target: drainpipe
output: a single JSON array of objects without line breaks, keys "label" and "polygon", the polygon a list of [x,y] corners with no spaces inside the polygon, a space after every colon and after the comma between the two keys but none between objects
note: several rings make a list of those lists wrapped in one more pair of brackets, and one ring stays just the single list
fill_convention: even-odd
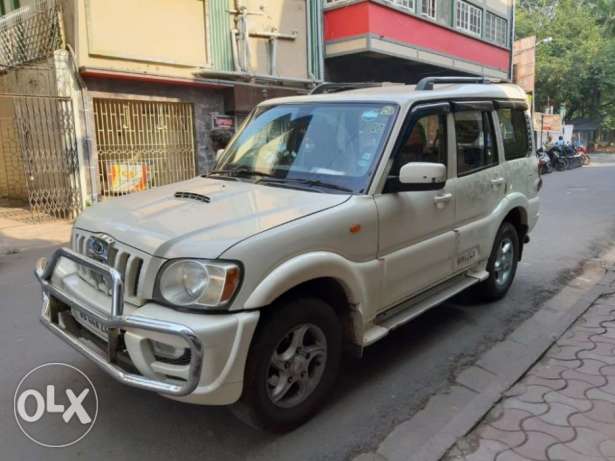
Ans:
[{"label": "drainpipe", "polygon": [[509,79],[511,82],[513,79],[513,47],[515,36],[515,26],[516,8],[516,4],[515,0],[512,0],[512,17],[510,31],[510,44],[509,42],[510,56]]},{"label": "drainpipe", "polygon": [[320,75],[318,76],[318,80],[323,81],[325,80],[325,52],[324,29],[324,12],[323,3],[319,1],[318,4],[318,12],[317,16],[318,20],[318,29],[317,31],[318,35],[319,51],[320,71]]},{"label": "drainpipe", "polygon": [[94,141],[91,135],[90,128],[90,122],[92,119],[92,111],[88,102],[91,102],[87,87],[79,71],[75,52],[71,44],[65,43],[65,48],[68,52],[73,71],[73,75],[78,86],[83,114],[84,129],[83,150],[88,158],[89,179],[91,189],[90,198],[92,203],[98,201],[99,184],[98,182],[99,178],[97,172],[97,154]]}]

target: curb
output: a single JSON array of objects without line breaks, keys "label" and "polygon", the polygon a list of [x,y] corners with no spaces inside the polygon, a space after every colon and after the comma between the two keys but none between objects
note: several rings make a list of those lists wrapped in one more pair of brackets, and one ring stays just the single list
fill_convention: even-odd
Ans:
[{"label": "curb", "polygon": [[375,452],[358,455],[353,461],[439,461],[459,438],[467,434],[501,398],[504,392],[517,382],[590,306],[608,292],[611,285],[615,280],[615,267],[606,267],[602,279],[581,296],[572,306],[563,311],[558,307],[557,296],[543,304],[536,314],[525,321],[505,339],[483,354],[475,364],[465,369],[455,377],[455,382],[444,392],[433,395],[425,406],[410,419],[397,426],[384,440]]}]

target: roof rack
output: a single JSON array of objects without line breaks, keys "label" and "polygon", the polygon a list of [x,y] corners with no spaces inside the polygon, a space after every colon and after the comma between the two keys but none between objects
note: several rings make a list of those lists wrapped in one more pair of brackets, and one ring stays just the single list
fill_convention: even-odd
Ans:
[{"label": "roof rack", "polygon": [[415,91],[432,91],[435,84],[488,84],[503,83],[507,81],[503,80],[498,80],[485,77],[426,77],[419,81],[416,87]]},{"label": "roof rack", "polygon": [[348,91],[356,89],[368,88],[375,87],[383,86],[383,83],[379,82],[363,82],[341,83],[329,82],[331,83],[324,83],[320,84],[313,88],[309,94],[313,95],[331,93],[335,93],[344,91]]}]

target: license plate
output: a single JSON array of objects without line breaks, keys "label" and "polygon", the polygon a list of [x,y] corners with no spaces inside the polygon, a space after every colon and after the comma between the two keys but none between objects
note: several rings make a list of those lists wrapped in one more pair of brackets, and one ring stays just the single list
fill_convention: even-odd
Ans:
[{"label": "license plate", "polygon": [[72,309],[72,314],[76,321],[88,330],[100,338],[106,341],[108,340],[108,328],[105,326],[98,320],[94,317],[80,310]]}]

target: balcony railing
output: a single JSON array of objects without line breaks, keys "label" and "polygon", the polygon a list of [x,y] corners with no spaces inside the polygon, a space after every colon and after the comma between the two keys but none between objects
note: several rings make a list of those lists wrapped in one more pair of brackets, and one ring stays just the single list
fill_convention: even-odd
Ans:
[{"label": "balcony railing", "polygon": [[57,0],[37,0],[32,4],[28,5],[0,17],[0,72],[49,57],[62,46],[60,19],[60,7]]}]

